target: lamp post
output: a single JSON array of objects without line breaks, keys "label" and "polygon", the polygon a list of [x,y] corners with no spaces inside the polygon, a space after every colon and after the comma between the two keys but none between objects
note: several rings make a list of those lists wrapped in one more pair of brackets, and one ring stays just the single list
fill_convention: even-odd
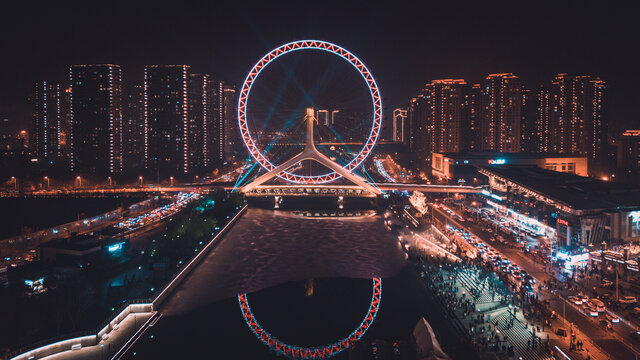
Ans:
[{"label": "lamp post", "polygon": [[108,178],[109,186],[112,186],[112,179],[110,175]]},{"label": "lamp post", "polygon": [[170,186],[173,186],[174,184],[174,178],[172,175],[170,178]]},{"label": "lamp post", "polygon": [[51,187],[50,186],[50,178],[48,176],[44,176],[44,178],[47,182],[47,188]]},{"label": "lamp post", "polygon": [[143,184],[143,177],[141,176],[139,176],[140,184],[141,187]]},{"label": "lamp post", "polygon": [[78,187],[82,187],[82,180],[81,176],[77,176],[76,178],[78,181]]},{"label": "lamp post", "polygon": [[11,177],[11,178],[14,184],[14,190],[17,190],[17,178],[14,176]]}]

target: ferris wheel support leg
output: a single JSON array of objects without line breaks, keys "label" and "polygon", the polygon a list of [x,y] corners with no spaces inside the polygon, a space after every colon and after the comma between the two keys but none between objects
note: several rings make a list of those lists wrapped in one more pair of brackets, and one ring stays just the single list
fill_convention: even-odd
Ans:
[{"label": "ferris wheel support leg", "polygon": [[377,195],[381,195],[381,191],[368,183],[361,177],[350,172],[346,170],[341,166],[317,151],[316,151],[312,159],[318,162],[332,170],[341,175],[350,181]]},{"label": "ferris wheel support leg", "polygon": [[305,152],[302,152],[274,169],[260,176],[256,179],[243,187],[242,188],[242,192],[248,192],[254,189],[258,186],[271,179],[275,177],[280,173],[286,170],[297,163],[305,159]]}]

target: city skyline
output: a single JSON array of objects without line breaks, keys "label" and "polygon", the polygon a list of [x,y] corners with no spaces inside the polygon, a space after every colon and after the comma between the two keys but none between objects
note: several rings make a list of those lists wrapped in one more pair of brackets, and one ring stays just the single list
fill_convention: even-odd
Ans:
[{"label": "city skyline", "polygon": [[[29,122],[30,108],[27,101],[34,83],[41,81],[64,82],[64,68],[72,64],[95,63],[113,63],[122,66],[124,84],[142,82],[144,66],[150,64],[186,64],[203,73],[237,86],[256,53],[295,38],[316,38],[336,42],[365,56],[377,74],[386,106],[391,109],[400,105],[432,79],[463,78],[472,83],[480,83],[485,73],[514,73],[530,88],[535,88],[557,73],[599,76],[610,86],[611,102],[610,118],[614,128],[634,127],[640,117],[633,103],[638,97],[633,66],[623,35],[631,33],[620,9],[585,4],[577,9],[564,3],[554,8],[543,4],[518,8],[499,8],[490,12],[477,5],[456,13],[450,26],[442,27],[449,9],[441,4],[428,11],[426,28],[419,31],[420,15],[406,11],[412,7],[375,2],[368,6],[345,5],[343,11],[333,14],[326,8],[282,11],[286,4],[268,9],[257,6],[241,9],[233,5],[223,5],[218,12],[226,14],[211,22],[203,20],[214,11],[205,6],[190,27],[179,26],[187,19],[164,8],[153,9],[152,16],[143,17],[139,11],[118,12],[109,9],[89,17],[85,10],[71,6],[58,8],[39,7],[30,19],[13,18],[3,22],[10,32],[20,31],[21,38],[34,40],[20,44],[7,35],[4,48],[14,49],[16,56],[3,59],[3,78],[16,85],[10,89],[0,89],[0,120],[8,119],[15,131]],[[55,45],[43,42],[37,31],[55,19],[71,18],[76,21],[68,25],[62,20],[56,28],[63,35]],[[125,30],[114,29],[114,36],[102,38],[100,27],[110,16],[139,26]],[[344,38],[344,30],[361,28],[370,20],[375,24],[389,23],[395,26],[369,26],[370,34],[361,29]],[[49,52],[48,61],[35,67],[30,54],[38,57]],[[268,20],[282,12],[286,19],[276,26]],[[554,22],[547,18],[552,14],[566,14],[562,21]],[[82,52],[75,50],[75,41],[89,42]],[[159,28],[159,24],[173,19],[172,30]],[[103,46],[90,42],[91,36],[97,36]],[[335,18],[338,27],[321,19]],[[11,71],[7,69],[25,69],[29,66],[29,72]],[[619,53],[615,60],[607,55],[613,52]],[[312,19],[303,22],[305,14]]]},{"label": "city skyline", "polygon": [[14,19],[0,20],[1,40],[12,55],[0,58],[0,165],[0,331],[0,360],[65,358],[70,360],[199,358],[212,355],[223,359],[450,360],[525,359],[638,360],[640,339],[640,113],[634,103],[640,88],[625,31],[632,27],[617,8],[580,3],[441,4],[371,1],[306,4],[302,2],[147,5],[114,3],[50,5],[29,12],[12,3]]}]

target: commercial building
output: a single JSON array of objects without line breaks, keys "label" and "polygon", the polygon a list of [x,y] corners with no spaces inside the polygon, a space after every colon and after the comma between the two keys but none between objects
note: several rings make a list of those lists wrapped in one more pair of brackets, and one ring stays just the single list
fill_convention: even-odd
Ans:
[{"label": "commercial building", "polygon": [[448,180],[456,180],[463,179],[467,182],[477,176],[478,167],[508,165],[533,165],[543,169],[573,174],[584,176],[588,176],[588,162],[586,157],[582,156],[569,156],[562,154],[545,154],[480,152],[478,153],[433,153],[432,158],[432,174],[437,177]]},{"label": "commercial building", "polygon": [[81,174],[103,175],[110,173],[118,173],[122,171],[122,78],[120,66],[111,64],[101,64],[97,65],[72,65],[69,70],[70,84],[70,92],[71,150],[70,167],[72,171]]},{"label": "commercial building", "polygon": [[34,103],[35,107],[34,111],[33,144],[36,157],[42,160],[56,160],[60,158],[62,154],[61,147],[62,117],[62,97],[61,88],[59,84],[43,81],[37,83],[35,89]]},{"label": "commercial building", "polygon": [[556,238],[553,244],[559,248],[570,247],[601,246],[605,243],[620,243],[640,240],[640,187],[627,185],[581,176],[542,169],[536,166],[504,166],[484,166],[478,171],[489,178],[490,191],[506,207],[535,219],[556,229]]},{"label": "commercial building", "polygon": [[147,65],[144,70],[144,118],[145,168],[150,172],[159,176],[168,176],[189,172],[189,159],[188,136],[189,127],[188,106],[188,82],[189,66],[183,65]]},{"label": "commercial building", "polygon": [[510,152],[521,152],[521,132],[522,85],[520,79],[511,73],[489,74],[480,86],[480,108],[481,150],[485,151]]}]

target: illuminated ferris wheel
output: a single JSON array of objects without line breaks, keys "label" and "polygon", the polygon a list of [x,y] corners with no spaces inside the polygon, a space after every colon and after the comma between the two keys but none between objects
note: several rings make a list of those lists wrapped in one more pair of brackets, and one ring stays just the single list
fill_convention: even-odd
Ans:
[{"label": "illuminated ferris wheel", "polygon": [[[256,63],[247,76],[241,89],[238,101],[238,118],[240,133],[246,147],[254,160],[270,173],[270,177],[276,176],[291,183],[302,184],[322,184],[344,177],[370,190],[370,186],[366,184],[362,178],[351,173],[362,164],[364,160],[368,157],[377,141],[381,129],[382,113],[381,97],[379,89],[374,78],[364,63],[349,51],[337,45],[328,42],[316,40],[301,40],[282,45],[269,52]],[[364,81],[371,99],[371,120],[367,135],[363,142],[363,146],[341,165],[336,163],[316,150],[313,141],[312,127],[307,126],[307,146],[304,152],[280,164],[275,164],[275,159],[270,159],[268,154],[257,146],[256,141],[251,134],[248,124],[248,104],[252,88],[262,71],[283,55],[302,50],[318,50],[335,55],[344,60],[353,67]],[[290,170],[291,166],[301,160],[314,160],[329,168],[332,171],[323,174],[307,175],[297,174]],[[309,119],[310,113],[308,108],[305,120],[311,121],[317,119]]]}]

